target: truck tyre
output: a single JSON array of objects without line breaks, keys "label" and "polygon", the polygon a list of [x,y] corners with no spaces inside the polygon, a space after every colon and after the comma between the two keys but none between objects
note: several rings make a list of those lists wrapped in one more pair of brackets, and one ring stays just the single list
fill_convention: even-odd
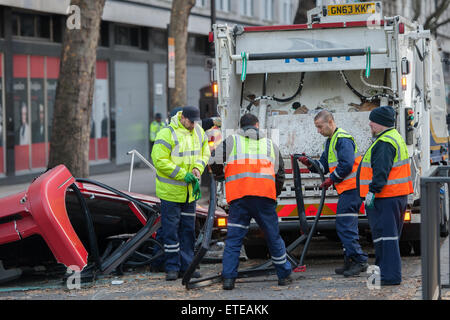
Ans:
[{"label": "truck tyre", "polygon": [[251,259],[266,259],[268,256],[268,249],[266,245],[264,244],[244,244],[245,251],[248,258]]},{"label": "truck tyre", "polygon": [[446,222],[445,224],[441,224],[440,227],[440,236],[444,238],[448,236],[449,234],[448,224]]},{"label": "truck tyre", "polygon": [[414,256],[420,256],[421,254],[421,244],[420,240],[414,240],[416,241],[412,241],[412,245],[414,250]]},{"label": "truck tyre", "polygon": [[449,229],[447,217],[444,214],[443,221],[440,225],[440,236],[444,238],[448,236],[449,234]]},{"label": "truck tyre", "polygon": [[412,252],[413,247],[409,241],[400,241],[399,244],[400,252],[401,256],[410,256]]}]

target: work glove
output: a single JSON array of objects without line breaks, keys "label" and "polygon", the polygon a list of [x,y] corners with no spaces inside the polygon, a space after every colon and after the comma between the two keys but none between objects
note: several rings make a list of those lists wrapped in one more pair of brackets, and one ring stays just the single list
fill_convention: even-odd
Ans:
[{"label": "work glove", "polygon": [[309,167],[312,165],[311,163],[306,156],[302,156],[298,158],[299,161],[306,166]]},{"label": "work glove", "polygon": [[374,206],[375,194],[371,192],[368,192],[365,198],[365,203],[364,201],[365,207],[370,209],[374,208]]},{"label": "work glove", "polygon": [[318,187],[328,189],[332,184],[333,186],[333,180],[330,178],[328,178]]},{"label": "work glove", "polygon": [[194,175],[193,173],[188,172],[184,178],[184,181],[188,184],[194,183],[198,180],[197,179]]},{"label": "work glove", "polygon": [[200,185],[197,179],[196,180],[196,181],[193,185],[193,194],[194,198],[196,201],[200,199],[201,197],[201,192]]}]

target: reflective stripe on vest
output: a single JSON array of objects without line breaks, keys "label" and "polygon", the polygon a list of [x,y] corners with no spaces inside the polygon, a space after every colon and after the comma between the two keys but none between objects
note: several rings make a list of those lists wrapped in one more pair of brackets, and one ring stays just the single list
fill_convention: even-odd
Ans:
[{"label": "reflective stripe on vest", "polygon": [[355,158],[352,170],[346,177],[341,177],[335,172],[336,177],[344,180],[334,185],[339,195],[340,194],[345,191],[355,189],[356,187],[356,175],[359,165],[361,161],[361,156],[356,156],[357,152],[357,146],[355,141],[353,137],[344,130],[340,128],[338,128],[331,138],[328,151],[328,163],[330,174],[336,170],[338,163],[338,161],[336,149],[336,145],[339,138],[349,138],[354,142],[355,146]]},{"label": "reflective stripe on vest", "polygon": [[364,198],[369,191],[369,185],[372,181],[373,175],[373,171],[371,165],[371,161],[372,151],[377,142],[381,141],[389,143],[395,148],[396,152],[392,168],[389,174],[387,184],[382,189],[380,193],[376,193],[376,198],[393,197],[407,195],[413,193],[410,163],[407,147],[403,139],[396,129],[388,130],[375,140],[365,154],[361,163],[360,178],[360,196]]},{"label": "reflective stripe on vest", "polygon": [[225,184],[226,198],[228,203],[234,200],[247,196],[257,196],[270,198],[276,200],[275,175],[275,155],[273,146],[271,140],[266,138],[257,140],[237,135],[233,135],[233,148],[225,166]]}]

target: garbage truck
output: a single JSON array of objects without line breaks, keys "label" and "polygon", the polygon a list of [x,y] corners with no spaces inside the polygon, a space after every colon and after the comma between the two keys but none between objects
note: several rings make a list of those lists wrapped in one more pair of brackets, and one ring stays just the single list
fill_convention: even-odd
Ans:
[{"label": "garbage truck", "polygon": [[[316,160],[320,157],[326,139],[318,133],[313,118],[322,108],[331,111],[338,127],[343,128],[355,138],[359,154],[363,155],[373,142],[369,124],[369,113],[376,107],[390,105],[396,110],[396,127],[407,144],[410,160],[414,193],[408,196],[408,205],[400,245],[402,254],[420,254],[420,177],[433,165],[445,164],[448,160],[448,144],[449,136],[446,121],[446,104],[442,64],[437,43],[428,30],[424,30],[422,25],[400,16],[384,17],[382,2],[353,3],[322,5],[308,11],[308,22],[304,24],[264,26],[214,25],[211,37],[215,47],[215,73],[218,86],[217,110],[222,122],[222,135],[224,139],[238,128],[241,115],[249,112],[259,117],[259,125],[278,146],[282,154],[286,172],[286,180],[282,191],[277,200],[277,210],[281,235],[287,243],[299,236],[298,217],[292,172],[291,155],[303,153]],[[304,165],[301,169],[306,218],[311,222],[318,210],[321,193],[319,175],[310,173]],[[337,191],[329,188],[316,233],[337,240],[335,226]],[[244,243],[248,258],[266,257],[267,253],[264,239],[256,224],[252,223]],[[363,204],[359,214],[360,235],[370,240],[370,230]],[[227,210],[224,183],[218,189],[218,205]],[[442,199],[442,232],[448,218],[448,199]]]}]

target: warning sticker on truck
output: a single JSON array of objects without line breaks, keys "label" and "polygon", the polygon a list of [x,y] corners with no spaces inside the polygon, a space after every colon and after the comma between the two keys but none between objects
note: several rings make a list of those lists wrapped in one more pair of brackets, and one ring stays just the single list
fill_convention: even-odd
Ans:
[{"label": "warning sticker on truck", "polygon": [[358,3],[360,4],[356,4],[334,5],[329,5],[327,8],[327,14],[331,16],[342,15],[368,14],[374,14],[376,11],[376,7],[375,3]]}]

